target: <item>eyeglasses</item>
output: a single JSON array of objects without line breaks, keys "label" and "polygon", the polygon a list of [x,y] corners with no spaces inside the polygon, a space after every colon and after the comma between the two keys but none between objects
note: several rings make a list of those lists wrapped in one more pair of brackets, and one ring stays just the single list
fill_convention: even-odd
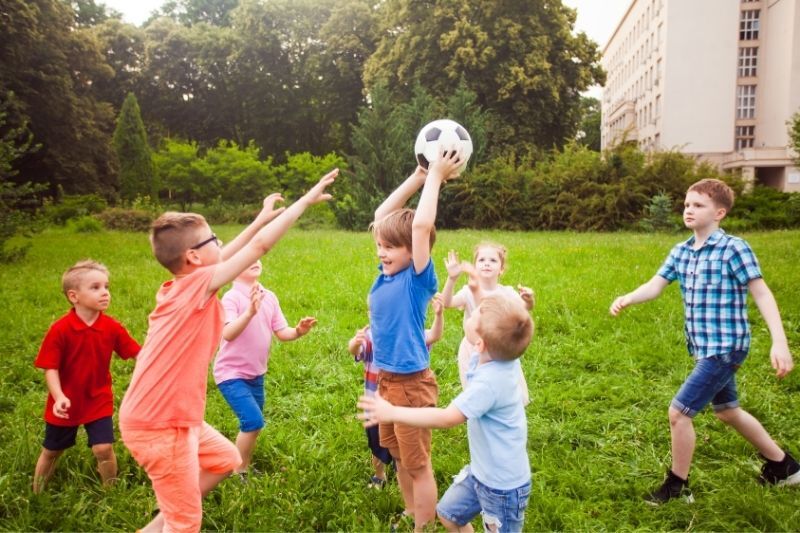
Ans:
[{"label": "eyeglasses", "polygon": [[212,233],[211,237],[195,245],[190,247],[190,249],[195,250],[199,249],[200,248],[213,241],[215,241],[219,246],[219,241],[218,237],[214,234]]}]

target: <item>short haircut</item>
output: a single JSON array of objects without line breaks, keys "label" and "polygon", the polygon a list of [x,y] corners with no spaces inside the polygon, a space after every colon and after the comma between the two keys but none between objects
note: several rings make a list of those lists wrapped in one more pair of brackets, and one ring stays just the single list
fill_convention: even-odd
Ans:
[{"label": "short haircut", "polygon": [[486,241],[480,243],[476,245],[473,251],[473,263],[477,262],[478,255],[480,250],[486,248],[491,249],[496,251],[499,257],[501,265],[501,269],[505,267],[507,254],[507,249],[503,246],[497,243]]},{"label": "short haircut", "polygon": [[711,199],[715,206],[723,208],[729,213],[734,204],[735,195],[731,187],[721,180],[708,178],[709,179],[703,179],[691,185],[687,192],[692,191],[699,193],[708,195]]},{"label": "short haircut", "polygon": [[150,239],[152,250],[159,263],[173,273],[178,272],[184,263],[184,253],[195,244],[197,229],[207,225],[205,218],[201,215],[195,213],[165,212],[153,222],[151,226]]},{"label": "short haircut", "polygon": [[109,271],[105,265],[89,259],[79,261],[66,270],[62,276],[62,291],[66,297],[69,290],[75,290],[79,289],[83,277],[90,271],[98,271],[104,274],[108,277],[110,276]]},{"label": "short haircut", "polygon": [[[380,239],[395,247],[404,247],[411,251],[412,249],[412,228],[415,211],[409,208],[402,208],[391,213],[382,219],[374,222],[371,226],[373,237]],[[436,235],[435,226],[430,231],[429,247],[432,249],[436,239]]]},{"label": "short haircut", "polygon": [[524,352],[532,339],[534,328],[533,322],[521,299],[495,294],[484,297],[476,310],[480,315],[477,326],[477,333],[483,341],[488,352],[494,360],[506,361],[519,358]]}]

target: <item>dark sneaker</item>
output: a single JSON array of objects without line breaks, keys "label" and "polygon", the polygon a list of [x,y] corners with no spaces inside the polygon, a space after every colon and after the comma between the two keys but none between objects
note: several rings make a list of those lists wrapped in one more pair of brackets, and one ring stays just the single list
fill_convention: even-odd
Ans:
[{"label": "dark sneaker", "polygon": [[377,476],[372,476],[368,484],[368,487],[371,488],[378,489],[382,489],[386,484],[386,479],[384,478],[380,478]]},{"label": "dark sneaker", "polygon": [[781,462],[776,462],[767,460],[761,470],[760,481],[765,484],[776,485],[795,485],[800,484],[800,464],[787,452],[785,452],[785,457]]},{"label": "dark sneaker", "polygon": [[645,496],[645,502],[656,507],[673,499],[681,499],[687,503],[694,503],[694,499],[688,485],[688,481],[681,478],[669,471],[667,477],[660,487],[655,491]]}]

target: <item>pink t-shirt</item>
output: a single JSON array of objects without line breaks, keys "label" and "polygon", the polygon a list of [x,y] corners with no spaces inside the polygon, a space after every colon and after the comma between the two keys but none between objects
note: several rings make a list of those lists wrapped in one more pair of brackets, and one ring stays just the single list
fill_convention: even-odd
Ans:
[{"label": "pink t-shirt", "polygon": [[186,276],[165,282],[156,294],[156,306],[150,315],[148,333],[136,364],[131,382],[122,401],[119,417],[120,426],[129,429],[156,429],[199,426],[203,421],[206,398],[208,366],[220,341],[223,324],[223,309],[215,294],[208,295],[208,287],[216,269],[215,265],[201,268]]},{"label": "pink t-shirt", "polygon": [[[288,325],[275,294],[258,284],[264,295],[257,313],[237,338],[229,342],[223,339],[214,366],[214,380],[218,384],[231,379],[251,379],[266,373],[268,366],[269,354],[273,332],[286,328]],[[240,282],[234,282],[232,289],[225,293],[222,300],[226,323],[233,321],[247,310],[250,304],[250,287]]]}]

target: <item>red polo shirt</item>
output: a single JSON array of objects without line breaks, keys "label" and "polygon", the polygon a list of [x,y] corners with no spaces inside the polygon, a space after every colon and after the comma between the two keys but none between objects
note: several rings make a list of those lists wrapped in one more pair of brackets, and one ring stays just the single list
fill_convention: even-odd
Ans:
[{"label": "red polo shirt", "polygon": [[48,394],[44,418],[50,424],[61,426],[74,426],[88,423],[114,414],[110,367],[112,352],[116,352],[123,359],[135,357],[141,348],[120,323],[114,319],[101,313],[90,327],[73,310],[52,324],[43,341],[35,362],[36,367],[44,369],[58,369],[62,390],[71,403],[68,413],[69,419],[58,418],[53,413],[54,398]]}]

